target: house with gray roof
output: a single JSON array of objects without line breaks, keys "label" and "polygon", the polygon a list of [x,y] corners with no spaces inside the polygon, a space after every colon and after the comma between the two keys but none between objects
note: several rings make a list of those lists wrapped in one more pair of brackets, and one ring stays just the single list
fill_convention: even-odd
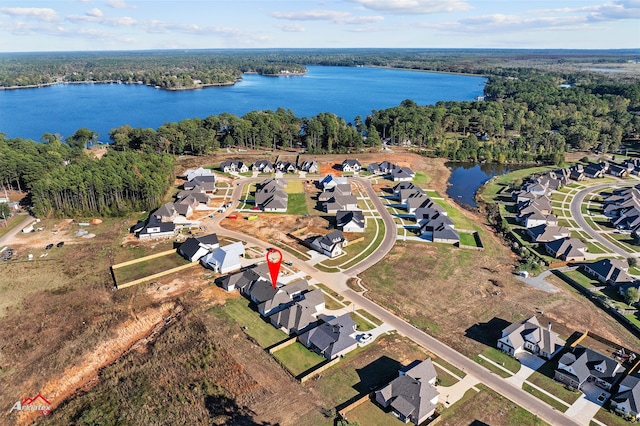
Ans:
[{"label": "house with gray roof", "polygon": [[616,286],[634,282],[636,280],[628,274],[629,265],[626,260],[614,259],[602,259],[594,262],[582,264],[584,271],[589,275],[595,278],[604,285],[612,285]]},{"label": "house with gray roof", "polygon": [[575,238],[567,237],[545,243],[545,251],[551,256],[569,262],[583,261],[586,259],[586,255],[588,248],[583,242]]},{"label": "house with gray roof", "polygon": [[364,232],[366,227],[366,218],[361,210],[338,210],[336,213],[336,227],[344,232],[358,232],[356,233]]},{"label": "house with gray roof", "polygon": [[320,325],[305,332],[298,337],[299,341],[308,348],[330,360],[343,355],[356,348],[358,344],[355,338],[356,328],[356,324],[351,317],[349,312],[321,324]]},{"label": "house with gray roof", "polygon": [[345,172],[358,172],[360,171],[362,167],[358,160],[356,159],[345,159],[342,164],[342,171]]},{"label": "house with gray roof", "polygon": [[177,232],[175,224],[172,222],[163,222],[152,214],[146,221],[140,222],[135,226],[132,229],[137,238],[141,240],[147,240],[167,238],[173,238]]},{"label": "house with gray roof", "polygon": [[309,291],[309,285],[306,279],[299,279],[292,283],[278,287],[276,291],[271,298],[265,300],[258,304],[258,310],[261,315],[266,317],[276,312],[289,306],[294,303],[294,299],[298,298],[303,293]]},{"label": "house with gray roof", "polygon": [[249,171],[248,165],[241,160],[230,160],[228,161],[224,161],[220,163],[220,169],[225,173],[245,173]]},{"label": "house with gray roof", "polygon": [[268,300],[272,299],[277,292],[279,287],[280,287],[284,284],[278,283],[276,284],[276,288],[274,288],[270,278],[267,280],[258,280],[253,283],[249,288],[245,287],[244,294],[250,298],[256,305],[258,305]]},{"label": "house with gray roof", "polygon": [[297,167],[295,163],[291,162],[279,161],[277,162],[276,162],[274,166],[276,170],[281,172],[284,173],[294,173],[297,171]]},{"label": "house with gray roof", "polygon": [[288,195],[284,189],[286,186],[286,181],[279,179],[268,179],[257,185],[255,196],[255,205],[264,211],[277,212],[286,212],[288,203]]},{"label": "house with gray roof", "polygon": [[348,179],[345,177],[336,177],[328,173],[323,179],[318,181],[318,187],[326,191],[340,184],[348,184]]},{"label": "house with gray roof", "polygon": [[567,228],[561,226],[553,225],[548,225],[545,224],[527,229],[527,233],[533,242],[538,243],[545,243],[559,239],[564,238],[570,237],[571,233]]},{"label": "house with gray roof", "polygon": [[375,392],[375,402],[386,409],[391,408],[395,416],[405,423],[411,422],[416,425],[420,425],[435,413],[436,405],[438,401],[439,393],[434,386],[436,381],[436,372],[430,358],[405,371],[400,370],[398,377],[388,384]]},{"label": "house with gray roof", "polygon": [[584,173],[586,177],[591,178],[604,178],[605,174],[608,169],[608,163],[602,162],[597,164],[595,163],[591,163],[584,167]]},{"label": "house with gray roof", "polygon": [[313,160],[304,160],[300,166],[300,170],[309,173],[317,173],[319,170],[319,166],[317,161]]},{"label": "house with gray roof", "polygon": [[415,172],[413,172],[410,168],[406,167],[399,167],[401,168],[397,168],[393,169],[390,176],[393,181],[412,181],[415,176]]},{"label": "house with gray roof", "polygon": [[216,279],[215,282],[228,292],[238,290],[242,293],[257,281],[261,279],[261,276],[252,269],[254,268],[248,268],[244,270],[236,273],[223,276]]},{"label": "house with gray roof", "polygon": [[[460,240],[459,235],[455,229],[453,221],[447,216],[434,209],[424,209],[420,212],[425,216],[418,223],[420,227],[419,231],[422,237],[429,239],[434,242],[451,243],[449,244],[458,243]],[[429,213],[429,217],[425,215]]]},{"label": "house with gray roof", "polygon": [[[393,187],[393,191],[394,197],[398,199],[402,204],[406,200],[406,196],[410,194],[414,192],[419,192],[417,193],[425,194],[424,190],[413,183],[404,181],[406,182],[401,182],[397,184]],[[400,196],[401,191],[407,191],[405,197]]]},{"label": "house with gray roof", "polygon": [[272,173],[274,170],[274,166],[272,162],[268,160],[263,159],[261,160],[257,160],[253,165],[251,170],[256,171],[260,173]]},{"label": "house with gray roof", "polygon": [[352,195],[351,189],[351,185],[348,183],[341,183],[336,185],[329,189],[325,190],[320,194],[318,196],[318,201],[323,202],[331,201],[334,197],[339,196],[345,196]]},{"label": "house with gray roof", "polygon": [[393,170],[397,168],[396,165],[388,161],[384,161],[380,163],[372,163],[368,165],[367,170],[369,172],[378,175],[387,175],[391,174]]},{"label": "house with gray roof", "polygon": [[219,246],[218,236],[215,233],[198,237],[190,237],[182,243],[178,249],[178,253],[191,262],[198,262],[202,257],[218,248]]},{"label": "house with gray roof", "polygon": [[497,348],[513,356],[526,351],[549,360],[564,347],[565,341],[559,338],[558,334],[551,330],[551,323],[546,327],[542,327],[535,316],[534,316],[520,323],[514,323],[502,330],[502,336],[497,343]]},{"label": "house with gray roof", "polygon": [[611,390],[612,386],[622,378],[625,369],[614,359],[599,353],[589,348],[578,345],[570,352],[565,353],[559,360],[557,369],[555,370],[554,379],[576,389],[581,389],[584,384],[587,380],[608,391]]},{"label": "house with gray roof", "polygon": [[216,191],[216,186],[215,184],[216,180],[214,175],[204,175],[200,176],[197,176],[191,180],[183,184],[183,188],[190,191],[195,189],[197,186],[202,191],[207,194],[214,194]]},{"label": "house with gray roof", "polygon": [[331,258],[341,255],[343,252],[342,248],[347,246],[348,243],[343,234],[342,231],[337,230],[326,235],[317,237],[310,244],[313,249]]},{"label": "house with gray roof", "polygon": [[166,203],[151,214],[159,221],[162,222],[173,222],[179,214],[176,209],[173,202]]},{"label": "house with gray roof", "polygon": [[640,421],[640,373],[635,373],[635,374],[627,376],[620,383],[618,391],[611,397],[610,402],[611,407],[624,414],[630,414]]},{"label": "house with gray roof", "polygon": [[274,327],[281,329],[289,335],[293,334],[298,335],[303,333],[316,325],[318,313],[325,309],[325,299],[321,289],[316,289],[304,293],[292,304],[270,315],[269,320]]},{"label": "house with gray roof", "polygon": [[335,195],[332,199],[325,203],[324,208],[326,212],[330,214],[334,214],[341,210],[354,210],[358,209],[358,201],[356,197],[352,195]]}]

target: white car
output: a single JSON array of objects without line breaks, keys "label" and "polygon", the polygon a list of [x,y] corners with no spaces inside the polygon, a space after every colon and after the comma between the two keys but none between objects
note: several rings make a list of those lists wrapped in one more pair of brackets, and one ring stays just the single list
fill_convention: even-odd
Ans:
[{"label": "white car", "polygon": [[358,341],[363,344],[369,343],[369,342],[373,340],[373,335],[370,333],[363,333],[358,336]]}]

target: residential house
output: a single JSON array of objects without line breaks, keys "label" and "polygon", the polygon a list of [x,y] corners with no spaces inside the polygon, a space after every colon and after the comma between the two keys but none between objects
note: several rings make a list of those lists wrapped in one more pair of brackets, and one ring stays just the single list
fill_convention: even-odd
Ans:
[{"label": "residential house", "polygon": [[355,338],[356,324],[348,313],[330,320],[301,334],[298,339],[303,344],[329,360],[344,355],[357,347],[357,342]]},{"label": "residential house", "polygon": [[215,233],[198,237],[190,237],[182,243],[178,249],[178,253],[191,262],[198,262],[202,257],[218,248],[219,246],[218,236]]},{"label": "residential house", "polygon": [[320,194],[318,196],[318,202],[326,202],[332,200],[336,196],[344,196],[351,195],[351,185],[347,183],[345,184],[338,184],[329,189],[325,190]]},{"label": "residential house", "polygon": [[264,211],[279,212],[286,212],[288,203],[288,195],[284,189],[286,186],[286,181],[279,179],[267,179],[258,185],[255,194],[255,205]]},{"label": "residential house", "polygon": [[240,270],[242,266],[241,259],[245,254],[243,242],[239,241],[234,243],[224,246],[218,248],[214,251],[201,258],[201,261],[204,266],[219,273],[224,274],[234,271]]},{"label": "residential house", "polygon": [[588,248],[583,242],[578,239],[569,237],[559,239],[545,243],[545,250],[552,257],[561,259],[568,262],[584,261],[586,259],[586,255]]},{"label": "residential house", "polygon": [[529,228],[534,227],[545,224],[548,225],[558,225],[558,220],[556,216],[552,214],[546,215],[542,214],[539,210],[533,208],[533,211],[528,214],[524,216],[524,224],[525,228]]},{"label": "residential house", "polygon": [[252,170],[261,173],[273,173],[274,171],[274,167],[273,163],[268,160],[259,160],[254,163],[252,167]]},{"label": "residential house", "polygon": [[311,291],[303,293],[295,303],[270,315],[269,320],[274,327],[281,329],[289,335],[293,334],[298,335],[303,333],[317,325],[317,316],[319,312],[325,309],[325,299],[321,289],[316,289]]},{"label": "residential house", "polygon": [[151,215],[146,222],[140,222],[131,229],[140,240],[146,240],[168,238],[173,238],[177,232],[175,224],[172,222],[163,222],[153,215]]},{"label": "residential house", "polygon": [[311,174],[316,173],[319,171],[319,166],[317,161],[313,160],[305,160],[300,166],[300,170]]},{"label": "residential house", "polygon": [[272,299],[282,285],[281,283],[277,283],[275,289],[270,279],[268,280],[260,280],[256,281],[249,287],[245,287],[244,294],[250,298],[256,305],[263,303],[268,300]]},{"label": "residential house", "polygon": [[394,181],[410,181],[414,179],[415,173],[410,168],[406,167],[401,167],[403,168],[394,168],[391,174],[391,179]]},{"label": "residential house", "polygon": [[[613,223],[614,227],[620,229],[624,229],[634,231],[640,227],[640,208],[634,206],[618,211],[619,216],[616,220],[614,217]],[[611,214],[611,210],[607,213]]]},{"label": "residential house", "polygon": [[[414,192],[419,192],[417,193],[425,194],[423,189],[410,182],[400,182],[393,187],[393,191],[394,197],[398,199],[402,204],[407,196]],[[401,196],[402,191],[408,191],[404,193],[405,197]]]},{"label": "residential house", "polygon": [[603,162],[598,164],[594,163],[591,163],[584,167],[584,175],[589,178],[603,178],[605,174],[609,167],[607,163]]},{"label": "residential house", "polygon": [[625,178],[629,176],[629,171],[627,167],[616,164],[610,164],[608,170],[607,168],[607,173],[619,178]]},{"label": "residential house", "polygon": [[546,327],[542,327],[535,316],[534,316],[520,323],[514,323],[502,330],[502,335],[497,344],[497,348],[513,356],[526,351],[549,360],[564,347],[565,341],[559,338],[557,333],[551,331],[551,323]]},{"label": "residential house", "polygon": [[560,359],[558,363],[558,368],[555,370],[554,379],[576,389],[581,389],[585,382],[591,382],[605,390],[610,391],[613,385],[622,377],[625,370],[616,360],[585,347],[578,345],[570,352],[565,353]]},{"label": "residential house", "polygon": [[301,294],[309,290],[309,283],[304,279],[300,279],[287,285],[279,286],[271,298],[265,300],[258,304],[258,311],[262,316],[267,317],[272,314],[293,304],[296,298],[300,298]]},{"label": "residential house", "polygon": [[360,233],[365,231],[366,225],[366,218],[361,210],[338,210],[336,213],[336,227],[344,232],[353,232]]},{"label": "residential house", "polygon": [[200,207],[200,202],[194,196],[190,195],[182,199],[181,199],[174,203],[174,207],[178,214],[186,218],[192,215],[196,208]]},{"label": "residential house", "polygon": [[561,226],[553,225],[548,225],[544,224],[538,226],[527,229],[527,233],[531,239],[535,243],[545,243],[563,238],[570,237],[571,233],[567,228]]},{"label": "residential house", "polygon": [[406,423],[411,422],[416,425],[420,425],[435,413],[439,393],[435,387],[437,375],[431,359],[427,359],[405,371],[400,370],[398,377],[388,384],[375,392],[375,401],[381,406],[386,409],[390,407],[396,417]]},{"label": "residential house", "polygon": [[242,293],[244,293],[246,288],[250,287],[252,285],[257,281],[261,279],[260,275],[255,272],[252,268],[248,268],[243,271],[217,278],[216,281],[223,289],[229,292],[233,291],[237,289]]},{"label": "residential house", "polygon": [[345,159],[342,164],[342,171],[345,172],[356,172],[356,173],[360,171],[362,166],[361,165],[357,159]]},{"label": "residential house", "polygon": [[358,201],[356,197],[352,195],[335,195],[334,197],[325,203],[324,207],[326,212],[330,214],[334,214],[341,210],[358,210]]},{"label": "residential house", "polygon": [[421,211],[423,218],[418,223],[420,227],[420,234],[423,238],[427,238],[434,242],[450,243],[452,244],[459,243],[460,239],[458,234],[454,227],[453,221],[447,216],[442,214],[434,209],[425,209]]},{"label": "residential house", "polygon": [[212,176],[213,174],[211,170],[210,169],[206,169],[202,167],[200,167],[196,169],[189,169],[184,172],[182,176],[188,181],[192,181],[195,177],[206,176]]},{"label": "residential house", "polygon": [[610,285],[617,286],[635,282],[635,280],[628,273],[629,266],[626,260],[612,259],[604,259],[589,263],[583,264],[583,269],[586,273],[595,278],[604,285]]},{"label": "residential house", "polygon": [[214,194],[216,191],[216,187],[215,182],[216,180],[214,175],[205,175],[201,176],[197,176],[182,185],[185,190],[192,191],[197,187],[199,187],[199,191],[208,194]]},{"label": "residential house", "polygon": [[639,420],[640,420],[640,376],[638,372],[637,374],[626,376],[620,384],[618,391],[611,397],[610,402],[611,407],[624,414],[629,414]]},{"label": "residential house", "polygon": [[332,175],[326,175],[323,179],[319,181],[318,185],[320,189],[328,190],[340,184],[348,184],[348,181],[346,177],[335,177]]},{"label": "residential house", "polygon": [[194,199],[200,204],[207,204],[210,199],[209,195],[206,194],[203,188],[198,186],[191,190],[184,190],[179,192],[176,196],[176,200],[181,201],[188,197],[192,197]]},{"label": "residential house", "polygon": [[288,162],[278,161],[275,165],[275,169],[283,173],[295,173],[297,170],[296,164],[292,162]]},{"label": "residential house", "polygon": [[584,167],[580,164],[576,165],[575,165],[570,168],[570,178],[573,180],[578,181],[582,181],[586,179],[586,176],[584,171]]},{"label": "residential house", "polygon": [[311,248],[331,258],[341,255],[343,252],[342,248],[349,245],[342,232],[338,230],[330,233],[326,235],[315,238],[311,243]]},{"label": "residential house", "polygon": [[222,172],[227,173],[246,173],[250,170],[247,164],[240,160],[230,160],[228,161],[224,161],[220,163],[220,168]]}]

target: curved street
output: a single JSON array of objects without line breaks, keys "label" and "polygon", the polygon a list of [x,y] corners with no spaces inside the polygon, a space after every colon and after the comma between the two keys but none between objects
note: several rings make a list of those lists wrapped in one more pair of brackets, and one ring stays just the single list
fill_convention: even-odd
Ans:
[{"label": "curved street", "polygon": [[[541,419],[553,425],[580,425],[576,421],[511,383],[412,325],[359,293],[352,290],[347,286],[347,280],[362,272],[383,259],[393,246],[396,239],[396,230],[395,223],[391,215],[384,206],[368,181],[361,178],[355,178],[363,187],[383,218],[385,225],[385,236],[379,248],[363,261],[343,272],[335,273],[323,272],[285,251],[283,253],[283,260],[295,262],[296,268],[324,283],[333,290],[339,292],[357,306],[366,310],[402,334],[430,351],[447,362],[458,367],[498,393],[524,408]],[[223,228],[219,223],[226,215],[217,215],[211,223],[211,231],[237,239],[246,241],[265,249],[271,244],[248,235]],[[257,178],[244,178],[236,181],[232,196],[232,205],[226,212],[232,212],[237,206],[245,184],[261,180]]]},{"label": "curved street", "polygon": [[570,212],[572,217],[581,228],[585,232],[591,237],[613,252],[626,258],[632,256],[637,256],[637,255],[630,253],[623,249],[612,243],[601,235],[589,225],[582,215],[581,206],[587,194],[599,190],[612,186],[612,184],[601,184],[588,187],[578,192],[571,201],[570,206]]}]

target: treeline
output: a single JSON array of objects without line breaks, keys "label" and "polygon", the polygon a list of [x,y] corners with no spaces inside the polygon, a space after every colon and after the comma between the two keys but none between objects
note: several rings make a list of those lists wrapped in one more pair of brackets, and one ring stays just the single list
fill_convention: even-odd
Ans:
[{"label": "treeline", "polygon": [[241,77],[243,72],[252,72],[268,75],[278,74],[282,72],[303,73],[307,70],[304,66],[268,58],[251,60],[244,56],[236,56],[225,54],[213,54],[209,52],[197,51],[195,52],[107,52],[93,53],[89,52],[52,54],[40,53],[7,54],[0,56],[0,87],[15,87],[41,85],[63,82],[118,82],[130,84],[144,84],[169,89],[185,89],[208,85],[234,84]]},{"label": "treeline", "polygon": [[71,216],[98,214],[109,216],[121,215],[131,211],[148,210],[159,206],[170,185],[173,171],[173,157],[167,154],[136,151],[119,152],[111,149],[100,159],[88,156],[85,150],[78,147],[74,148],[52,136],[47,134],[41,143],[20,138],[6,139],[4,134],[0,134],[0,182],[6,186],[30,192],[33,213],[40,216],[52,214]]},{"label": "treeline", "polygon": [[[163,124],[156,130],[149,128],[136,128],[126,125],[111,130],[109,135],[115,149],[120,151],[139,150],[150,152],[164,152],[176,155],[183,154],[202,155],[211,153],[222,147],[238,147],[256,149],[304,148],[311,153],[347,152],[364,146],[363,129],[359,129],[332,113],[322,113],[310,118],[298,118],[292,111],[279,108],[275,111],[252,111],[240,117],[227,113],[211,116],[204,119],[196,118]],[[375,142],[375,137],[368,140],[369,146]]]}]

